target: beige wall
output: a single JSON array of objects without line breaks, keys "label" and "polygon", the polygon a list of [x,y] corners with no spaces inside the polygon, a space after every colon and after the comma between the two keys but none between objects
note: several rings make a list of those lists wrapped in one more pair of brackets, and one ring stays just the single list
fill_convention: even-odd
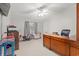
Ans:
[{"label": "beige wall", "polygon": [[70,35],[71,36],[76,35],[76,4],[72,4],[69,8],[67,8],[62,12],[57,13],[54,15],[52,15],[52,17],[45,21],[44,20],[43,27],[43,32],[45,33],[46,32],[50,33],[54,32],[58,32],[60,34],[62,29],[66,29],[64,28],[69,29],[71,30]]}]

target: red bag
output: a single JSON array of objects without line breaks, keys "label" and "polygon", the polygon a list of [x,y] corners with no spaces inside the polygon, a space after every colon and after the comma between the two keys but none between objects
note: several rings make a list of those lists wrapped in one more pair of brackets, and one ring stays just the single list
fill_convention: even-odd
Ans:
[{"label": "red bag", "polygon": [[12,35],[8,36],[4,36],[1,38],[6,39],[13,39],[15,37]]}]

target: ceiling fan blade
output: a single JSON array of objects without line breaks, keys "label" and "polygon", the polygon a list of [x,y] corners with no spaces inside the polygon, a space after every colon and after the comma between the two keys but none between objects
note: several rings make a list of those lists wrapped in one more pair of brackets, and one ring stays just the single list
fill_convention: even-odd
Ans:
[{"label": "ceiling fan blade", "polygon": [[23,13],[27,14],[32,13],[36,10],[30,10],[22,12]]},{"label": "ceiling fan blade", "polygon": [[22,13],[29,14],[35,12],[36,10],[40,10],[39,11],[49,7],[51,5],[49,4],[46,4],[42,5],[42,6],[35,9],[27,10],[29,11],[25,11]]},{"label": "ceiling fan blade", "polygon": [[40,9],[38,10],[46,8],[47,6],[48,5],[44,5],[36,9]]}]

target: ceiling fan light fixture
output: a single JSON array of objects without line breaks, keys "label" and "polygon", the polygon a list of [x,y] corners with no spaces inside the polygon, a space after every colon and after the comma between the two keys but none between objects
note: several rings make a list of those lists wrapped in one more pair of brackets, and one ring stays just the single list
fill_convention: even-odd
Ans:
[{"label": "ceiling fan light fixture", "polygon": [[38,9],[33,13],[37,16],[44,16],[48,14],[48,10],[46,9],[38,10]]},{"label": "ceiling fan light fixture", "polygon": [[39,16],[44,16],[48,14],[48,10],[47,9],[43,9],[38,15]]}]

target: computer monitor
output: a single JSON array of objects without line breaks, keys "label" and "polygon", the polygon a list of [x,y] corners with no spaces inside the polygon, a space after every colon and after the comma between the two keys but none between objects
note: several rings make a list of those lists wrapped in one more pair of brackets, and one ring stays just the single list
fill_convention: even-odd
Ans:
[{"label": "computer monitor", "polygon": [[69,37],[70,31],[70,29],[63,29],[61,32],[61,36],[65,36]]}]

